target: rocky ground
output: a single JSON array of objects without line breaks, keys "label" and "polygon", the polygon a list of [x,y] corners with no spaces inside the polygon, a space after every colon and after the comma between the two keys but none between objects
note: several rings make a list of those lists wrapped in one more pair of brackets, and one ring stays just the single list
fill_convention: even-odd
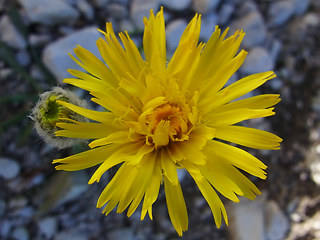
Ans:
[{"label": "rocky ground", "polygon": [[[99,194],[108,180],[108,175],[97,184],[88,187],[87,182],[94,169],[71,173],[55,171],[51,163],[52,159],[83,150],[85,146],[59,151],[45,144],[36,134],[28,115],[39,94],[57,85],[62,85],[62,79],[68,77],[67,68],[78,68],[67,55],[78,44],[97,54],[95,42],[100,36],[96,29],[104,29],[105,21],[111,21],[116,31],[128,31],[138,46],[142,44],[143,16],[148,16],[150,7],[156,10],[163,4],[165,11],[168,53],[172,53],[184,28],[196,11],[202,14],[202,24],[201,41],[207,41],[217,23],[223,29],[230,26],[232,32],[240,28],[245,30],[246,36],[242,47],[249,51],[246,61],[233,80],[248,74],[274,69],[278,77],[252,93],[281,93],[282,102],[276,107],[277,116],[247,123],[276,133],[284,139],[281,151],[255,151],[254,153],[268,165],[268,177],[266,181],[252,179],[262,191],[262,195],[255,201],[242,200],[239,204],[232,204],[224,198],[231,221],[229,227],[224,226],[219,230],[215,227],[211,212],[190,178],[182,172],[180,176],[189,212],[189,229],[181,239],[194,240],[220,239],[225,240],[303,240],[320,239],[320,63],[320,1],[314,0],[139,0],[0,0],[0,157],[0,239],[101,240],[105,239],[134,240],[169,240],[178,238],[168,219],[164,196],[162,192],[154,207],[154,221],[147,220],[140,222],[138,212],[130,218],[114,212],[105,218],[95,206]],[[85,97],[84,92],[74,89],[77,94]]]}]

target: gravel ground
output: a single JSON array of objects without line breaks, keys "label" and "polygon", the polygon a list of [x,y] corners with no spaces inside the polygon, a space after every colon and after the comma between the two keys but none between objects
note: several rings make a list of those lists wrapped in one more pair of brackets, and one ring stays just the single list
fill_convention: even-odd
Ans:
[{"label": "gravel ground", "polygon": [[[316,0],[254,0],[131,0],[0,0],[0,201],[0,239],[91,240],[167,240],[179,239],[168,218],[164,196],[162,191],[154,207],[154,221],[146,220],[140,223],[138,211],[130,219],[123,214],[112,212],[106,217],[95,207],[98,196],[114,171],[103,177],[100,183],[88,187],[87,182],[94,169],[71,173],[55,171],[51,163],[53,159],[84,150],[85,146],[81,145],[65,150],[57,150],[47,145],[38,137],[28,116],[40,93],[62,83],[62,79],[68,76],[66,68],[77,68],[67,54],[78,44],[96,53],[95,41],[101,36],[95,29],[104,29],[105,21],[111,21],[116,31],[128,31],[137,45],[141,47],[143,26],[142,17],[148,15],[150,8],[157,10],[163,4],[165,11],[168,53],[172,54],[187,23],[197,11],[202,14],[202,25],[201,40],[206,42],[217,24],[223,29],[229,26],[231,32],[241,28],[247,33],[242,47],[249,51],[248,57],[234,79],[249,74],[273,69],[279,76],[252,93],[280,93],[282,100],[276,107],[277,114],[273,117],[248,122],[248,125],[271,131],[282,137],[284,141],[280,151],[253,151],[255,155],[268,165],[268,178],[264,181],[252,179],[263,192],[255,201],[242,200],[234,205],[224,198],[231,221],[229,227],[216,228],[209,208],[189,176],[181,172],[182,185],[189,213],[189,229],[181,239],[192,240],[220,239],[225,240],[303,240],[320,239],[320,46],[320,2]],[[88,97],[82,90],[69,88],[81,97]]]}]

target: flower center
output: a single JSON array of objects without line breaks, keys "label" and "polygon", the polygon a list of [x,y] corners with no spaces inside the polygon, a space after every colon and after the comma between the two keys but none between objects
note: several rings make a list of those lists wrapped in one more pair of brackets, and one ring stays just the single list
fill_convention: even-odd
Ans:
[{"label": "flower center", "polygon": [[187,113],[188,111],[175,104],[166,103],[154,109],[152,113],[146,117],[146,124],[149,130],[149,134],[146,141],[149,145],[154,144],[155,148],[168,145],[170,141],[181,141],[188,140],[188,136],[192,125],[189,120]]}]

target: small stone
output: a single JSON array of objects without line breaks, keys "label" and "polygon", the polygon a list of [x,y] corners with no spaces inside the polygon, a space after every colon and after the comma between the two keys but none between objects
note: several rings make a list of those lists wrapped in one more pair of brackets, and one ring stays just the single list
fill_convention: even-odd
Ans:
[{"label": "small stone", "polygon": [[113,17],[115,19],[125,19],[127,16],[127,10],[125,5],[118,3],[110,3],[108,6],[108,12],[112,18]]},{"label": "small stone", "polygon": [[29,41],[30,45],[35,46],[42,46],[49,42],[50,40],[50,36],[48,35],[44,35],[30,34],[29,37]]},{"label": "small stone", "polygon": [[78,19],[79,15],[78,11],[73,8],[69,5],[63,0],[57,0],[53,1],[49,0],[19,0],[20,4],[22,5],[25,10],[27,15],[31,22],[40,23],[44,25],[53,25],[59,23],[68,23],[73,22]]},{"label": "small stone", "polygon": [[231,28],[229,31],[232,35],[236,30],[243,29],[246,34],[245,38],[243,39],[242,44],[245,48],[251,48],[255,46],[261,45],[265,41],[267,33],[265,24],[261,15],[259,12],[252,12],[247,15],[243,16],[242,18],[238,19],[231,23]]},{"label": "small stone", "polygon": [[51,239],[55,234],[57,231],[57,222],[56,218],[52,217],[48,217],[39,221],[39,227],[40,231],[47,239]]},{"label": "small stone", "polygon": [[242,17],[255,12],[259,12],[258,8],[255,2],[251,0],[249,0],[245,1],[241,2],[241,3],[238,8],[236,13],[237,15]]},{"label": "small stone", "polygon": [[294,8],[294,14],[297,15],[301,15],[305,13],[308,9],[310,5],[310,0],[293,0]]},{"label": "small stone", "polygon": [[272,43],[270,53],[270,55],[274,62],[275,61],[276,61],[280,52],[282,48],[282,43],[278,40],[274,40]]},{"label": "small stone", "polygon": [[4,220],[0,219],[0,237],[4,237],[2,238],[7,239],[9,235],[12,228],[12,222],[8,221],[9,220]]},{"label": "small stone", "polygon": [[18,49],[25,49],[27,44],[26,43],[26,42],[22,35],[20,34],[12,23],[7,15],[5,15],[1,17],[0,22],[0,32],[1,32],[0,36],[0,40],[4,42],[11,47]]},{"label": "small stone", "polygon": [[73,49],[76,48],[77,44],[83,47],[92,52],[95,56],[99,57],[100,55],[97,47],[96,46],[96,42],[102,35],[97,31],[97,27],[88,27],[81,30],[75,32],[50,44],[44,49],[42,57],[43,61],[46,65],[56,77],[61,84],[63,79],[73,76],[67,72],[67,69],[71,69],[82,70],[70,57],[67,53],[73,53]]},{"label": "small stone", "polygon": [[6,208],[6,204],[4,200],[0,199],[0,216],[2,216],[5,212]]},{"label": "small stone", "polygon": [[95,6],[101,8],[105,8],[109,2],[111,0],[93,0],[94,7]]},{"label": "small stone", "polygon": [[81,232],[74,230],[68,230],[70,231],[66,231],[58,233],[55,237],[54,240],[86,240],[88,239],[86,235],[82,232]]},{"label": "small stone", "polygon": [[211,36],[214,31],[215,27],[218,22],[218,16],[212,13],[213,14],[209,14],[202,17],[201,25],[200,40],[204,41],[202,42],[207,42]]},{"label": "small stone", "polygon": [[283,85],[283,81],[278,77],[274,79],[272,79],[269,83],[270,87],[274,90],[278,91],[282,89]]},{"label": "small stone", "polygon": [[255,200],[251,201],[245,199],[241,199],[240,203],[235,204],[231,204],[230,219],[229,227],[231,232],[231,239],[236,240],[262,240],[264,236],[263,227],[264,216],[263,211],[263,207],[265,203],[263,198],[259,197]]},{"label": "small stone", "polygon": [[177,11],[182,11],[188,8],[191,4],[192,0],[169,0],[171,1],[166,0],[162,0],[160,1],[161,5],[162,5],[172,10]]},{"label": "small stone", "polygon": [[311,164],[310,165],[311,176],[313,181],[319,186],[320,186],[320,164],[319,160],[317,161],[315,161]]},{"label": "small stone", "polygon": [[291,16],[293,15],[295,8],[293,1],[294,0],[284,0],[280,1],[272,1],[269,7],[268,12],[268,20],[269,25],[273,27],[276,26],[276,27],[281,26],[288,21]]},{"label": "small stone", "polygon": [[280,240],[284,239],[289,228],[289,223],[288,219],[283,213],[275,201],[269,201],[265,206],[265,217],[266,215],[265,224],[265,239],[272,240]]},{"label": "small stone", "polygon": [[166,34],[168,50],[169,55],[173,53],[175,51],[178,46],[180,39],[187,25],[186,21],[182,19],[178,19],[169,23],[166,29]]},{"label": "small stone", "polygon": [[187,174],[186,170],[184,169],[177,169],[177,173],[179,181],[180,182],[182,182],[186,176]]},{"label": "small stone", "polygon": [[16,58],[19,63],[23,66],[24,66],[24,67],[29,65],[31,61],[30,56],[28,52],[24,50],[21,50],[23,51],[19,51],[16,55]]},{"label": "small stone", "polygon": [[128,19],[122,19],[119,24],[120,31],[127,31],[129,34],[135,30],[135,27],[132,22]]},{"label": "small stone", "polygon": [[24,227],[19,227],[15,229],[14,230],[12,233],[12,238],[18,240],[28,240],[29,238],[29,234],[28,230]]},{"label": "small stone", "polygon": [[131,7],[130,18],[131,16],[132,21],[140,31],[144,29],[143,17],[148,17],[150,14],[150,9],[154,9],[153,10],[155,14],[159,8],[160,4],[159,0],[132,0]]},{"label": "small stone", "polygon": [[67,189],[67,191],[60,199],[57,204],[58,205],[64,204],[65,203],[76,199],[82,195],[88,188],[89,187],[87,183],[88,183],[88,176],[83,172],[72,172],[68,177],[68,181],[72,182],[71,183],[71,187]]},{"label": "small stone", "polygon": [[107,235],[108,239],[127,240],[131,240],[135,238],[134,237],[133,229],[129,228],[120,228],[115,230],[114,230],[110,232],[109,231]]},{"label": "small stone", "polygon": [[11,68],[4,68],[0,69],[0,82],[1,82],[8,79],[14,72],[13,71]]},{"label": "small stone", "polygon": [[218,21],[220,25],[224,25],[227,24],[227,23],[230,19],[235,9],[234,5],[230,4],[226,3],[228,4],[223,4],[219,12],[218,19]]},{"label": "small stone", "polygon": [[80,11],[84,15],[87,20],[93,20],[94,18],[94,10],[93,8],[87,1],[83,0],[78,0],[76,3],[77,7]]},{"label": "small stone", "polygon": [[19,174],[20,170],[20,165],[13,160],[12,160],[8,158],[0,158],[0,177],[4,178],[6,180],[10,180],[14,178]]},{"label": "small stone", "polygon": [[304,16],[303,20],[306,26],[311,27],[318,27],[320,24],[320,18],[318,14],[316,13],[309,13]]},{"label": "small stone", "polygon": [[216,9],[220,2],[220,0],[194,0],[193,3],[193,7],[194,11],[201,14],[205,14],[209,12],[211,12]]},{"label": "small stone", "polygon": [[273,69],[274,63],[271,57],[267,51],[263,48],[259,47],[256,47],[249,51],[249,52],[241,68],[240,67],[240,71],[246,74],[251,74],[263,72],[268,71]]},{"label": "small stone", "polygon": [[26,206],[26,205],[28,201],[25,197],[19,197],[15,198],[9,201],[9,208],[12,209],[19,209]]}]

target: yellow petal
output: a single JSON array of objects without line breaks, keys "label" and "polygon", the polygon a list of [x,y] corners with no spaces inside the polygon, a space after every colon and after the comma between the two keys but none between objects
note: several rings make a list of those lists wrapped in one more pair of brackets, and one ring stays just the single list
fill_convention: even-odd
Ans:
[{"label": "yellow petal", "polygon": [[221,158],[230,163],[236,167],[241,169],[249,173],[262,179],[266,179],[266,173],[262,170],[267,168],[265,167],[268,167],[259,160],[247,152],[243,150],[233,146],[220,142],[213,140],[206,145],[208,146],[207,151],[212,154],[216,155]]},{"label": "yellow petal", "polygon": [[89,185],[96,181],[99,182],[100,178],[101,178],[102,174],[112,167],[122,162],[126,161],[127,158],[131,155],[135,154],[138,150],[141,145],[141,143],[132,143],[130,144],[122,145],[108,158],[99,167],[92,176],[89,181]]},{"label": "yellow petal", "polygon": [[93,147],[101,146],[113,143],[124,143],[128,142],[129,136],[128,138],[129,132],[128,130],[125,131],[117,131],[110,134],[106,137],[102,138],[92,141],[89,145],[90,148],[95,148]]},{"label": "yellow petal", "polygon": [[247,109],[243,108],[245,109],[238,109],[230,110],[223,112],[212,112],[206,115],[207,125],[211,127],[217,128],[217,127],[230,125],[246,120],[256,118],[271,116],[275,114],[275,112],[271,111],[275,108],[261,109]]},{"label": "yellow petal", "polygon": [[246,57],[247,53],[246,51],[242,50],[237,56],[224,64],[220,63],[220,67],[215,71],[211,74],[210,74],[208,78],[201,88],[200,91],[200,98],[205,99],[207,99],[208,103],[204,109],[201,109],[204,115],[212,109],[211,105],[212,101],[212,96],[222,88],[231,77],[240,67],[244,61]]},{"label": "yellow petal", "polygon": [[[159,187],[160,185],[160,179],[157,179],[157,176],[153,175],[156,173],[154,171],[157,164],[157,159],[156,161],[157,153],[153,152],[147,155],[146,155],[137,168],[139,171],[142,178],[142,183],[135,182],[135,184],[138,188],[139,189],[134,197],[133,201],[131,203],[126,216],[130,217],[137,208],[139,205],[144,195],[147,195],[148,189],[153,183],[154,180],[158,180]],[[154,203],[152,202],[148,207],[152,205]],[[152,186],[156,187],[158,186],[154,185]]]},{"label": "yellow petal", "polygon": [[105,147],[104,147],[93,149],[61,159],[57,159],[53,160],[53,164],[57,163],[61,164],[55,167],[57,170],[74,171],[83,169],[91,167],[100,163],[104,161],[115,151],[116,147],[117,146],[107,146]]},{"label": "yellow petal", "polygon": [[165,146],[169,143],[170,129],[170,123],[169,121],[161,120],[158,124],[153,135],[153,142],[156,148],[158,147]]},{"label": "yellow petal", "polygon": [[[157,198],[159,193],[160,185],[162,177],[162,171],[159,156],[155,155],[155,160],[154,158],[155,163],[150,184],[147,187],[141,212],[141,220],[143,220],[148,209],[148,212],[151,207],[152,209],[152,205],[156,200]],[[152,220],[152,216],[151,214],[151,218]]]},{"label": "yellow petal", "polygon": [[166,148],[162,149],[161,150],[161,168],[162,166],[163,173],[173,185],[177,185],[179,181],[178,178],[176,167],[175,163],[174,163],[169,154]]},{"label": "yellow petal", "polygon": [[225,127],[218,127],[216,137],[217,138],[238,144],[249,147],[253,148],[262,149],[270,149],[276,150],[280,149],[280,142],[282,142],[282,139],[275,135],[271,133],[262,130],[250,128],[239,126],[227,126]]},{"label": "yellow petal", "polygon": [[170,219],[175,229],[179,235],[180,236],[182,236],[183,231],[186,231],[188,227],[188,217],[187,210],[182,192],[180,184],[174,185],[164,176],[164,183],[166,198],[167,205]]},{"label": "yellow petal", "polygon": [[109,85],[112,86],[116,86],[116,82],[114,82],[114,77],[109,68],[100,60],[93,54],[89,51],[85,49],[78,45],[77,44],[77,48],[73,49],[76,55],[82,63],[81,65],[72,55],[70,55],[74,61],[75,61],[82,67],[90,73],[95,76],[101,79],[103,79],[107,78],[109,80],[104,82],[111,84]]},{"label": "yellow petal", "polygon": [[237,109],[241,108],[258,109],[262,109],[271,107],[277,104],[281,99],[279,98],[280,94],[264,94],[256,96],[231,102],[220,107],[215,110],[218,111],[224,111]]},{"label": "yellow petal", "polygon": [[202,174],[198,168],[196,166],[185,161],[183,165],[190,174],[195,181],[201,192],[204,197],[208,203],[210,207],[214,217],[215,222],[218,228],[220,228],[221,224],[221,211],[222,213],[225,221],[228,226],[228,221],[226,211],[223,204],[218,196],[212,187],[209,183],[206,178],[204,178]]},{"label": "yellow petal", "polygon": [[109,124],[99,123],[84,122],[70,123],[59,122],[55,125],[58,127],[63,129],[65,130],[60,130],[55,132],[55,135],[60,137],[79,138],[91,139],[95,139],[107,136],[108,134],[112,132],[114,127],[110,126]]},{"label": "yellow petal", "polygon": [[151,68],[156,71],[163,72],[165,68],[166,64],[166,47],[165,30],[165,26],[163,14],[163,9],[160,10],[155,17],[153,11],[154,10],[150,10],[150,15],[149,19],[144,18],[144,22],[145,28],[143,38],[143,42],[145,57],[147,62],[150,63]]},{"label": "yellow petal", "polygon": [[101,112],[87,109],[74,105],[70,103],[58,100],[57,99],[57,103],[85,117],[99,122],[112,124],[115,118],[114,114],[110,112]]},{"label": "yellow petal", "polygon": [[[225,88],[220,91],[212,96],[211,99],[214,99],[213,103],[210,105],[210,109],[214,110],[215,107],[221,106],[238,98],[255,89],[276,76],[273,71],[268,72],[253,74],[239,80]],[[200,106],[202,110],[206,105],[208,102],[206,98],[200,98],[199,106]]]},{"label": "yellow petal", "polygon": [[125,186],[123,186],[122,194],[119,203],[117,211],[120,212],[124,211],[128,207],[130,203],[133,204],[128,215],[134,211],[138,206],[141,201],[143,196],[145,193],[147,187],[150,183],[154,166],[154,158],[152,153],[150,154],[146,154],[143,158],[139,164],[132,168],[136,173],[136,175],[129,178],[129,183]]},{"label": "yellow petal", "polygon": [[119,185],[124,186],[126,182],[128,180],[127,176],[129,176],[131,171],[131,169],[127,167],[126,163],[124,163],[118,170],[114,176],[108,184],[104,189],[100,195],[100,196],[97,202],[97,208],[99,208],[106,204],[109,200],[110,201],[106,207],[103,211],[106,215],[118,204],[120,196],[121,196],[122,192],[120,188],[118,187]]}]

